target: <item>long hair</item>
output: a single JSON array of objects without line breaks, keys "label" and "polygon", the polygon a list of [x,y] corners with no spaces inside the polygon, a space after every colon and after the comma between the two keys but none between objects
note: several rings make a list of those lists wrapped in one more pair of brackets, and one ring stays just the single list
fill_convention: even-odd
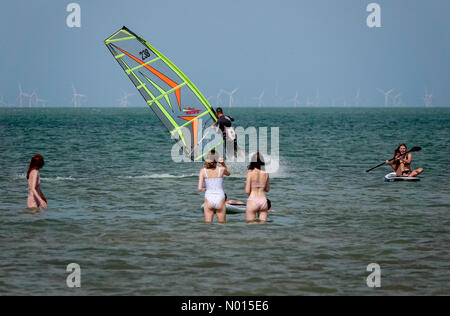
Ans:
[{"label": "long hair", "polygon": [[217,165],[217,162],[215,161],[208,161],[210,162],[205,162],[205,168],[208,169],[216,169]]},{"label": "long hair", "polygon": [[[404,146],[407,150],[407,148],[406,144],[401,144],[395,149],[394,154],[394,158],[397,158],[401,155],[400,151],[400,147]],[[399,160],[395,160],[395,165],[398,169],[399,164],[400,166],[400,162]]]},{"label": "long hair", "polygon": [[205,168],[208,169],[214,169],[217,167],[217,163],[219,159],[219,157],[215,150],[214,149],[210,151],[206,157],[205,162]]},{"label": "long hair", "polygon": [[31,159],[28,171],[27,172],[27,179],[29,179],[29,175],[32,170],[37,169],[37,170],[41,169],[44,165],[44,157],[38,154],[35,154]]},{"label": "long hair", "polygon": [[248,167],[248,170],[253,170],[255,169],[264,170],[265,163],[264,160],[263,155],[258,152],[252,156],[251,161]]}]

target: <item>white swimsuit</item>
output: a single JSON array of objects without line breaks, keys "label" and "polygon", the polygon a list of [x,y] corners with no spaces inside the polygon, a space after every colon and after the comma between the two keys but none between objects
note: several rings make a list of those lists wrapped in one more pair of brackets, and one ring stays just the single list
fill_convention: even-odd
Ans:
[{"label": "white swimsuit", "polygon": [[214,209],[217,209],[218,205],[225,199],[225,194],[223,190],[223,177],[221,177],[221,172],[223,168],[219,168],[218,174],[218,178],[208,178],[206,169],[204,169],[205,179],[206,188],[205,197]]}]

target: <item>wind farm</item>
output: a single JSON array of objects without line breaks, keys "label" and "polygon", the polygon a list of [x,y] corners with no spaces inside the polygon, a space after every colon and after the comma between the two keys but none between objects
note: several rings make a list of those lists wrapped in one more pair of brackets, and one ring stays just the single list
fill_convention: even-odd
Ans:
[{"label": "wind farm", "polygon": [[[220,88],[215,95],[210,95],[207,99],[210,104],[214,107],[220,106],[229,108],[236,107],[256,107],[260,108],[271,107],[365,107],[363,108],[382,106],[386,108],[401,107],[421,107],[430,108],[434,106],[434,102],[435,97],[434,93],[426,89],[422,97],[418,97],[415,103],[405,103],[405,94],[397,89],[393,88],[385,90],[379,88],[372,90],[383,98],[373,98],[374,102],[367,96],[370,91],[363,94],[360,88],[353,90],[353,98],[349,92],[345,98],[344,94],[336,97],[331,96],[327,97],[322,96],[319,88],[314,89],[314,93],[304,94],[301,99],[299,90],[294,90],[290,96],[283,97],[280,93],[279,87],[276,87],[272,96],[267,94],[265,89],[259,90],[251,96],[251,92],[246,93],[246,89],[236,88],[230,91]],[[41,98],[37,88],[29,89],[24,88],[20,81],[18,84],[18,93],[14,103],[9,102],[4,94],[0,94],[0,107],[15,107],[24,108],[45,107],[49,107],[49,98]],[[87,107],[87,95],[80,92],[72,82],[71,87],[71,93],[70,106],[76,108],[83,107]],[[131,104],[130,99],[136,94],[122,91],[117,99],[115,103],[101,106],[128,108],[132,106],[140,106],[137,104]],[[62,105],[51,105],[51,107],[60,106],[65,107],[64,102],[61,102]],[[246,94],[250,96],[246,98],[242,96]]]},{"label": "wind farm", "polygon": [[73,92],[72,97],[72,101],[73,107],[77,108],[81,106],[83,101],[85,101],[87,97],[86,95],[78,93],[76,89],[74,84],[72,84],[72,90]]},{"label": "wind farm", "polygon": [[258,97],[253,97],[252,99],[256,100],[258,101],[257,106],[260,108],[264,106],[264,102],[263,100],[265,92],[264,89],[259,95]]},{"label": "wind farm", "polygon": [[235,93],[240,89],[238,88],[236,88],[230,92],[223,89],[220,90],[219,95],[224,94],[228,95],[229,99],[228,106],[230,109],[233,105],[234,99],[233,97]]}]

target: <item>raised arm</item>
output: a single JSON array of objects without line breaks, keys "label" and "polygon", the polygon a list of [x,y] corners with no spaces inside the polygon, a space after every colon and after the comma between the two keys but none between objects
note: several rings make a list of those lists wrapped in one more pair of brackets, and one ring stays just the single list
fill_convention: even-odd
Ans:
[{"label": "raised arm", "polygon": [[219,162],[223,167],[224,169],[224,175],[226,176],[230,176],[231,174],[231,173],[229,169],[226,165],[222,157],[221,159],[220,157]]}]

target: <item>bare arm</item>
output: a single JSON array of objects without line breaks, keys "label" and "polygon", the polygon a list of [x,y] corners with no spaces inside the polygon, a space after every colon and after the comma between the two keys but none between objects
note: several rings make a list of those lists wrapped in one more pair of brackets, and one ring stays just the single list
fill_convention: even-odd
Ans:
[{"label": "bare arm", "polygon": [[270,181],[269,174],[266,181],[266,185],[264,189],[266,191],[264,192],[269,192],[270,190]]},{"label": "bare arm", "polygon": [[229,169],[226,165],[223,159],[220,159],[219,162],[223,167],[224,169],[224,175],[229,176],[231,175],[231,173]]},{"label": "bare arm", "polygon": [[245,193],[248,195],[250,195],[251,191],[251,176],[249,172],[248,171],[245,185]]},{"label": "bare arm", "polygon": [[47,200],[42,191],[39,189],[39,193],[42,198],[46,203],[47,201]]},{"label": "bare arm", "polygon": [[394,171],[396,170],[393,162],[391,162],[388,160],[386,160],[386,164],[390,166],[391,166]]},{"label": "bare arm", "polygon": [[200,170],[199,177],[198,186],[198,190],[199,192],[203,192],[207,190],[204,187],[203,189],[204,176],[202,170],[204,169]]}]

